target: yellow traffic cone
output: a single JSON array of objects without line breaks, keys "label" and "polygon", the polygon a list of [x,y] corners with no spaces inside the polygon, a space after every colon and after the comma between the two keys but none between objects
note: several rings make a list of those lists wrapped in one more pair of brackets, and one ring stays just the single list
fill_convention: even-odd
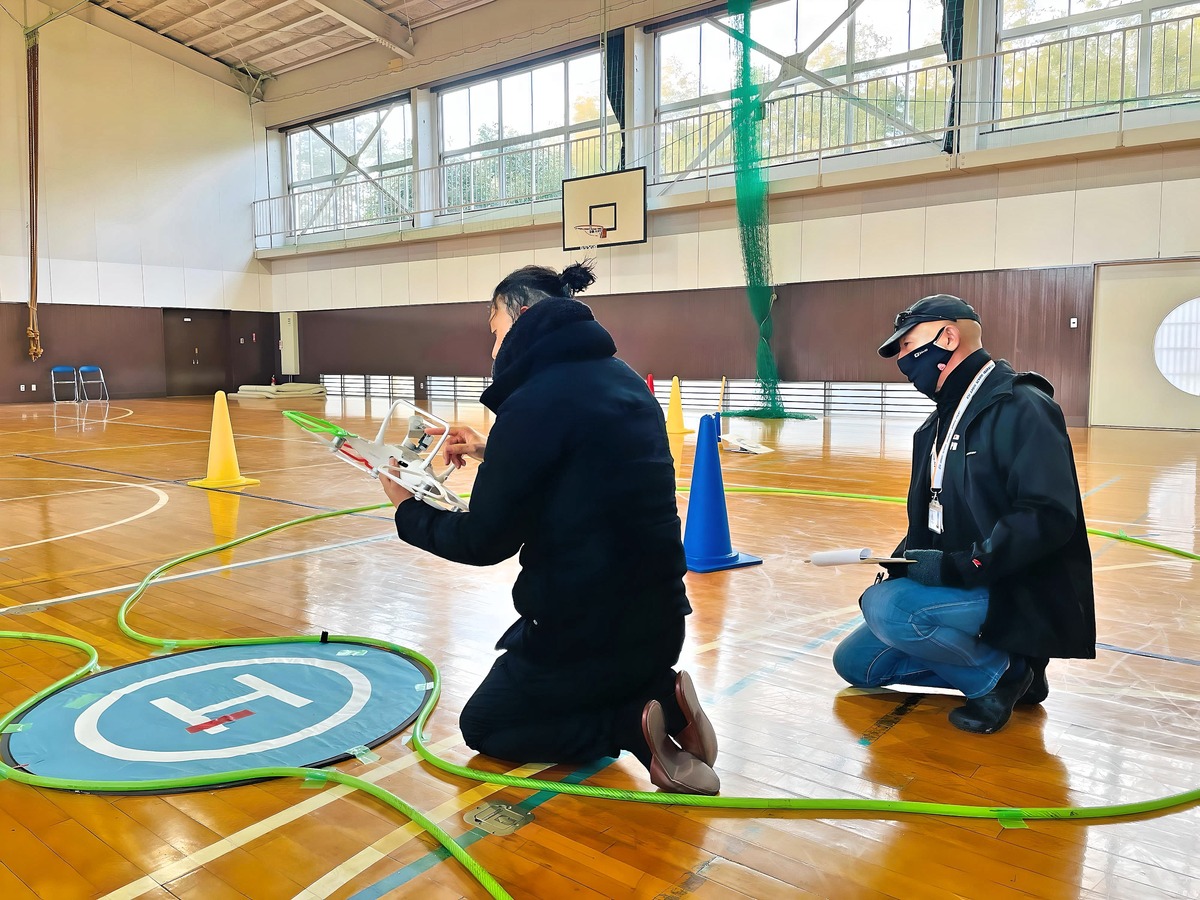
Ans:
[{"label": "yellow traffic cone", "polygon": [[243,477],[240,473],[229,414],[225,391],[217,391],[215,397],[214,408],[211,431],[207,475],[204,479],[188,482],[189,486],[204,488],[225,488],[259,484],[258,480]]},{"label": "yellow traffic cone", "polygon": [[668,434],[686,434],[693,433],[693,430],[685,427],[683,419],[680,382],[678,377],[673,377],[666,421],[666,430]]},{"label": "yellow traffic cone", "polygon": [[723,375],[721,382],[716,409],[717,439],[718,444],[720,444],[726,423],[724,414],[725,408],[726,378]]},{"label": "yellow traffic cone", "polygon": [[682,433],[668,433],[668,440],[670,452],[672,457],[675,478],[677,485],[680,479],[680,472],[683,464],[685,435]]},{"label": "yellow traffic cone", "polygon": [[[221,491],[210,491],[206,494],[209,503],[210,517],[215,543],[219,545],[228,543],[236,539],[240,498],[239,494]],[[219,565],[226,567],[232,564],[233,548],[221,551],[218,555]],[[232,573],[227,567],[223,573],[226,578],[231,577]]]}]

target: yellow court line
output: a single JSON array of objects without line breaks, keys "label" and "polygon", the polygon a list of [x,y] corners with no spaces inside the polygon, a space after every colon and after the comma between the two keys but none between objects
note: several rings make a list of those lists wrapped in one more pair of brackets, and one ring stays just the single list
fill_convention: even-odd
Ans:
[{"label": "yellow court line", "polygon": [[[317,810],[353,792],[353,788],[343,785],[325,789],[313,796],[166,865],[143,877],[103,896],[99,900],[133,900],[147,892],[159,888],[277,829]],[[390,775],[420,763],[421,757],[413,752],[361,776],[362,780],[375,783]],[[461,737],[454,734],[430,746],[434,752],[440,752],[459,744]]]},{"label": "yellow court line", "polygon": [[[292,900],[307,900],[311,897],[327,898],[358,875],[422,833],[423,829],[414,823],[409,822],[364,849],[311,885]],[[505,786],[483,783],[446,801],[427,814],[428,818],[435,823],[460,813],[497,791],[502,790]],[[508,771],[507,775],[515,777],[531,777],[550,767],[548,764],[527,764]]]}]

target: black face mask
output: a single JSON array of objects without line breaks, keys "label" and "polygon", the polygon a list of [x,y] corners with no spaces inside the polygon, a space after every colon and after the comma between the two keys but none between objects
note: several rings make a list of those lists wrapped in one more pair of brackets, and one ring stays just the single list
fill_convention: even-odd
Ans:
[{"label": "black face mask", "polygon": [[900,370],[919,392],[932,399],[937,391],[938,381],[946,365],[954,351],[935,345],[945,328],[937,333],[932,341],[915,349],[906,355],[898,359],[897,363]]}]

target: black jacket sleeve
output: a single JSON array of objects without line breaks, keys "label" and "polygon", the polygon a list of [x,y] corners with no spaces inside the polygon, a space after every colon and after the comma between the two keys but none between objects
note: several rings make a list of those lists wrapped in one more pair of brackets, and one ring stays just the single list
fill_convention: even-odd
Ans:
[{"label": "black jacket sleeve", "polygon": [[1033,564],[1065,546],[1075,530],[1079,500],[1070,443],[1060,408],[1047,396],[1034,388],[1018,386],[1004,418],[993,433],[995,452],[1004,476],[1009,511],[997,519],[990,535],[969,550],[952,553],[954,567],[967,587],[989,585]]},{"label": "black jacket sleeve", "polygon": [[552,476],[566,440],[561,424],[556,428],[554,420],[521,403],[519,396],[514,394],[505,404],[488,437],[484,459],[473,486],[467,512],[442,511],[417,500],[405,500],[396,509],[395,520],[399,537],[413,546],[450,561],[479,566],[495,565],[517,553],[527,537],[531,523],[541,505],[546,480]]}]

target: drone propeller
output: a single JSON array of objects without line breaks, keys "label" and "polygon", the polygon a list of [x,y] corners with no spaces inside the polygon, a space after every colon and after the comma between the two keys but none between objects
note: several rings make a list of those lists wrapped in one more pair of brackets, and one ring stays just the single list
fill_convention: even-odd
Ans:
[{"label": "drone propeller", "polygon": [[[396,399],[388,410],[375,440],[371,441],[354,434],[333,423],[300,411],[284,411],[283,415],[326,445],[338,458],[373,477],[386,477],[401,485],[416,498],[437,508],[452,511],[466,511],[468,507],[464,500],[445,486],[444,482],[455,469],[452,464],[442,472],[435,471],[434,464],[448,435],[449,427],[446,422],[402,399]],[[405,441],[398,445],[388,444],[384,438],[396,412],[402,405],[411,409]],[[441,426],[444,432],[430,448],[429,443],[432,437],[425,432],[430,425]]]}]

